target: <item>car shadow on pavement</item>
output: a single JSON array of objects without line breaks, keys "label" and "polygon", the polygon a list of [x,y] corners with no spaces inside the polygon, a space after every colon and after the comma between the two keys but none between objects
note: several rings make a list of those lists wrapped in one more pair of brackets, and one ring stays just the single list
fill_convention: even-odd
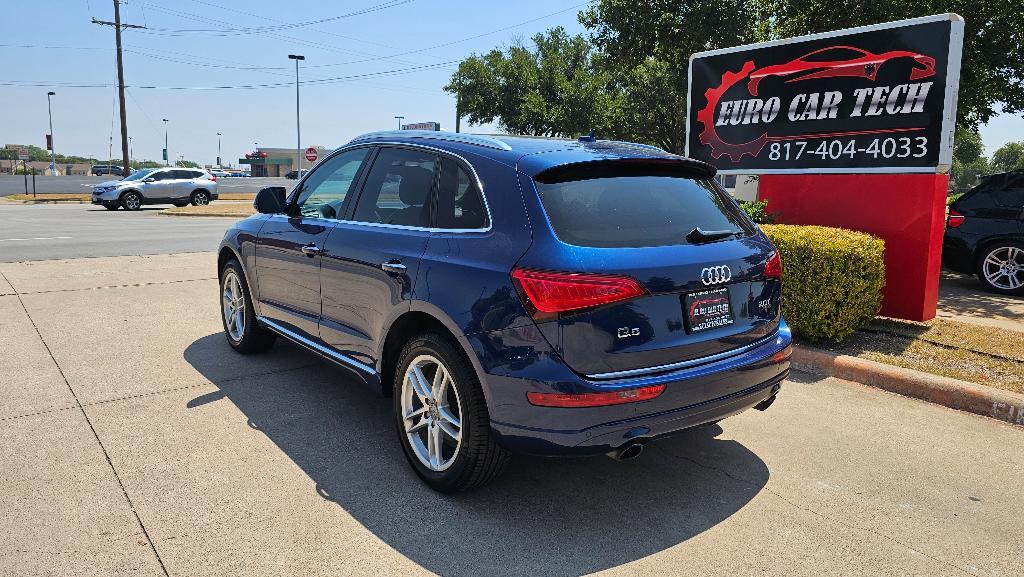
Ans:
[{"label": "car shadow on pavement", "polygon": [[[614,567],[663,551],[707,530],[729,518],[760,492],[770,478],[766,464],[756,455],[737,441],[717,438],[723,431],[716,425],[698,428],[650,444],[639,458],[621,463],[602,456],[558,459],[515,456],[503,476],[483,488],[456,495],[437,494],[421,483],[405,461],[391,417],[391,401],[355,382],[345,371],[325,362],[287,371],[242,378],[226,378],[218,360],[235,354],[219,333],[196,340],[183,352],[186,360],[220,389],[188,401],[189,409],[227,399],[314,481],[318,495],[337,504],[396,551],[430,571],[446,575],[579,575]],[[279,342],[267,355],[286,357],[294,354],[293,345]],[[321,532],[310,526],[310,536]]]}]

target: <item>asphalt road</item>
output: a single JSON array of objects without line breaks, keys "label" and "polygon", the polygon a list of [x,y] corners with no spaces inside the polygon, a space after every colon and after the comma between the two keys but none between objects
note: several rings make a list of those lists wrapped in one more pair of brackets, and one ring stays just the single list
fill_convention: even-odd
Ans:
[{"label": "asphalt road", "polygon": [[139,212],[109,211],[101,207],[84,204],[60,205],[29,205],[0,202],[0,262],[106,256],[205,251],[215,250],[225,231],[237,218],[200,218],[168,217],[157,214],[161,207],[145,207]]},{"label": "asphalt road", "polygon": [[421,484],[405,462],[390,418],[391,402],[352,382],[346,373],[282,342],[264,355],[241,356],[229,348],[221,332],[213,253],[0,264],[0,393],[0,575],[330,575],[571,576],[600,572],[607,575],[929,576],[1020,575],[1024,540],[1024,429],[843,381],[796,374],[784,384],[777,402],[766,412],[749,411],[720,423],[654,443],[636,460],[514,458],[504,476],[480,491],[442,497]]},{"label": "asphalt road", "polygon": [[[62,193],[91,193],[91,187],[99,183],[115,179],[109,176],[48,176],[36,175],[36,191],[38,195]],[[251,177],[237,178],[229,178],[218,179],[218,186],[219,192],[255,193],[261,188],[268,186],[286,186],[290,188],[296,181],[286,179],[282,177],[266,178],[255,178]],[[6,196],[14,194],[23,194],[25,190],[25,178],[20,175],[0,175],[0,196]],[[32,179],[29,175],[28,182],[29,193],[32,193]]]}]

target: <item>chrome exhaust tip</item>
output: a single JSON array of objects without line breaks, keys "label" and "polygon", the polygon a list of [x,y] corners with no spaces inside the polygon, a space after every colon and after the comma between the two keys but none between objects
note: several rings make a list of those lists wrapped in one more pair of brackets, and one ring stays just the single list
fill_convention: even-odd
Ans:
[{"label": "chrome exhaust tip", "polygon": [[644,444],[637,442],[628,445],[624,447],[608,453],[608,456],[616,460],[622,461],[632,459],[638,457],[643,451]]}]

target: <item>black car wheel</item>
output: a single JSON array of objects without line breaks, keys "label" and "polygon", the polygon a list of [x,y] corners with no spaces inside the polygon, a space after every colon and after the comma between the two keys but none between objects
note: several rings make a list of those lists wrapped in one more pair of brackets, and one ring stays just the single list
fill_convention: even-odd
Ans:
[{"label": "black car wheel", "polygon": [[210,198],[209,193],[203,190],[197,190],[192,193],[190,201],[192,205],[198,206],[202,206],[210,204]]},{"label": "black car wheel", "polygon": [[222,322],[228,342],[233,349],[244,354],[263,352],[270,348],[276,340],[276,334],[257,323],[255,312],[246,280],[240,264],[235,260],[228,260],[220,274],[220,291],[222,315]]},{"label": "black car wheel", "polygon": [[400,442],[407,459],[419,477],[432,488],[440,492],[455,492],[469,489],[489,482],[503,470],[509,459],[509,453],[497,443],[491,430],[484,396],[473,368],[448,337],[429,331],[413,338],[402,351],[396,364],[393,390],[395,423]]},{"label": "black car wheel", "polygon": [[143,203],[141,195],[137,192],[131,191],[124,194],[121,198],[121,205],[125,210],[136,211],[141,209]]},{"label": "black car wheel", "polygon": [[991,291],[1003,294],[1019,295],[1024,293],[1024,243],[1012,241],[999,241],[984,248],[977,262],[977,276],[984,286]]}]

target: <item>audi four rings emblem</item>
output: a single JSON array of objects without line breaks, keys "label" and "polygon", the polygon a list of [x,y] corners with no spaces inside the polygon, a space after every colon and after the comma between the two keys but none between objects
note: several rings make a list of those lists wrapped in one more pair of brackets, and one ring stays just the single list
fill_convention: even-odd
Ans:
[{"label": "audi four rings emblem", "polygon": [[729,267],[724,265],[703,268],[701,272],[701,280],[704,285],[711,285],[725,283],[731,280],[731,271]]}]

